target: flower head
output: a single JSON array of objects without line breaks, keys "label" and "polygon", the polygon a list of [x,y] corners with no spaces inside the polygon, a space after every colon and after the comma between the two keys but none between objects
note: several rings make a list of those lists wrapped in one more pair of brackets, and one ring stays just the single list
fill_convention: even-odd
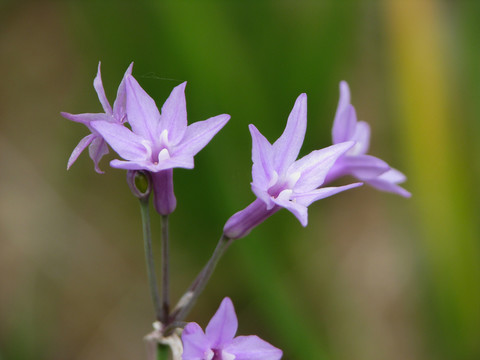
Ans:
[{"label": "flower head", "polygon": [[88,127],[91,133],[82,139],[73,151],[68,161],[67,168],[68,170],[87,146],[89,147],[89,154],[94,163],[95,169],[98,173],[104,173],[100,169],[98,164],[102,157],[108,153],[108,148],[106,143],[102,136],[92,128],[91,123],[97,121],[112,123],[122,124],[127,121],[126,116],[126,108],[125,110],[126,100],[125,79],[132,71],[133,63],[128,67],[118,89],[116,99],[112,108],[105,94],[101,76],[101,63],[99,63],[96,77],[95,78],[93,84],[105,113],[93,113],[73,114],[62,112],[61,115],[70,120],[84,124]]},{"label": "flower head", "polygon": [[248,336],[239,336],[235,337],[238,325],[237,319],[232,301],[227,297],[223,299],[219,308],[208,324],[204,333],[202,329],[197,323],[188,323],[185,327],[182,334],[183,348],[182,360],[232,360],[236,359],[249,360],[277,360],[282,358],[282,351],[278,349],[254,335]]},{"label": "flower head", "polygon": [[126,112],[131,130],[120,123],[97,121],[90,124],[124,160],[113,159],[110,164],[112,167],[129,170],[145,170],[152,173],[154,195],[156,199],[155,204],[157,211],[165,215],[173,211],[175,207],[175,199],[173,191],[172,168],[186,168],[190,169],[194,167],[194,157],[230,119],[229,115],[223,114],[187,126],[187,117],[185,95],[185,82],[175,87],[169,97],[164,104],[160,113],[154,101],[140,86],[133,76],[129,75],[126,78]]},{"label": "flower head", "polygon": [[407,179],[401,172],[392,168],[384,161],[374,156],[367,155],[370,141],[370,128],[367,122],[362,121],[358,121],[354,107],[350,104],[350,91],[347,83],[343,80],[340,84],[340,97],[336,113],[332,130],[332,137],[334,145],[347,141],[354,141],[355,145],[337,160],[327,176],[326,183],[346,175],[351,175],[364,182],[380,190],[386,191],[398,194],[405,197],[411,197],[410,193],[398,185]]},{"label": "flower head", "polygon": [[249,126],[252,137],[252,190],[257,197],[255,201],[243,210],[233,215],[227,222],[224,228],[225,236],[235,239],[247,235],[251,229],[280,209],[285,208],[294,214],[303,226],[307,226],[308,220],[307,207],[314,202],[342,191],[361,185],[361,183],[357,183],[339,187],[319,188],[324,182],[326,175],[337,159],[355,144],[351,141],[343,142],[323,149],[314,151],[300,159],[296,161],[305,136],[307,116],[307,99],[306,94],[301,94],[297,99],[288,119],[285,130],[278,140],[272,145],[257,129],[253,124]]}]

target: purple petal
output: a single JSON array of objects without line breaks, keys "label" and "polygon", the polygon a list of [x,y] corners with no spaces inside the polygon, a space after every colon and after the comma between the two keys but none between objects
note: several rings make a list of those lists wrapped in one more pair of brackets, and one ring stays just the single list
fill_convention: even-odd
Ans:
[{"label": "purple petal", "polygon": [[292,199],[293,191],[288,189],[281,192],[278,197],[274,198],[273,200],[277,205],[286,209],[295,215],[300,222],[303,227],[307,226],[308,222],[308,211],[307,207],[295,201],[290,201],[294,199]]},{"label": "purple petal", "polygon": [[112,115],[112,109],[110,103],[109,103],[105,93],[101,77],[101,70],[100,72],[101,65],[101,61],[100,63],[99,61],[97,74],[94,80],[93,84],[98,96],[100,103],[101,103],[104,110],[106,114]]},{"label": "purple petal", "polygon": [[288,173],[291,174],[300,173],[300,177],[293,188],[297,192],[303,192],[312,190],[322,185],[328,172],[338,158],[355,144],[352,142],[344,142],[319,150],[314,151],[298,160],[288,169]]},{"label": "purple petal", "polygon": [[257,188],[266,191],[268,188],[272,179],[276,176],[273,167],[273,159],[272,146],[268,141],[258,130],[252,123],[249,128],[252,138],[252,159],[253,163],[252,168],[252,175],[253,185]]},{"label": "purple petal", "polygon": [[234,338],[238,325],[238,323],[233,304],[229,297],[225,297],[219,307],[219,308],[206,327],[206,335],[210,342],[213,348],[217,348],[230,341]]},{"label": "purple petal", "polygon": [[257,199],[244,209],[234,214],[228,219],[224,227],[223,232],[225,236],[231,239],[237,239],[242,238],[249,234],[251,230],[264,221],[280,209],[279,207],[275,207],[268,209],[265,203],[261,199]]},{"label": "purple petal", "polygon": [[150,161],[124,161],[116,159],[110,161],[110,166],[114,168],[126,170],[145,170],[152,171],[153,165]]},{"label": "purple petal", "polygon": [[112,167],[121,169],[130,170],[146,170],[155,173],[165,170],[176,168],[183,168],[190,169],[194,168],[193,158],[191,157],[187,158],[177,157],[168,159],[162,161],[155,165],[151,160],[152,159],[142,160],[123,161],[115,159],[111,161],[110,164]]},{"label": "purple petal", "polygon": [[118,121],[123,123],[125,121],[126,109],[126,77],[132,73],[133,61],[127,69],[118,88],[117,92],[117,96],[113,106],[113,112],[114,118]]},{"label": "purple petal", "polygon": [[182,357],[183,360],[200,360],[205,359],[205,355],[211,350],[210,343],[208,339],[201,328],[197,323],[187,323],[182,333],[183,350]]},{"label": "purple petal", "polygon": [[122,125],[115,123],[108,123],[103,121],[91,122],[92,128],[96,130],[119,155],[126,160],[133,160],[137,161],[142,160],[146,160],[149,155],[147,149],[144,144],[145,140]]},{"label": "purple petal", "polygon": [[354,136],[357,122],[356,111],[352,105],[348,105],[346,109],[336,116],[336,121],[332,130],[333,143],[336,144],[347,141],[352,140]]},{"label": "purple petal", "polygon": [[224,351],[235,356],[235,360],[280,360],[283,354],[281,350],[273,346],[267,342],[254,335],[249,336],[239,336],[223,348]]},{"label": "purple petal", "polygon": [[169,140],[172,144],[177,144],[182,138],[187,128],[187,118],[185,94],[186,81],[173,89],[170,95],[162,107],[159,125],[159,133],[164,130],[168,130]]},{"label": "purple petal", "polygon": [[187,153],[191,156],[195,155],[208,144],[213,137],[218,133],[229,120],[230,116],[226,114],[222,114],[203,121],[200,121],[192,124],[187,127],[184,137],[178,145],[178,149],[183,153]]},{"label": "purple petal", "polygon": [[345,171],[349,173],[355,177],[363,181],[369,179],[377,177],[385,172],[391,168],[386,162],[376,157],[368,155],[359,155],[357,156],[344,156],[339,160],[345,169]]},{"label": "purple petal", "polygon": [[370,142],[370,128],[369,124],[363,121],[356,122],[355,130],[351,140],[356,142],[355,146],[348,152],[348,155],[362,155],[367,153],[369,148]]},{"label": "purple petal", "polygon": [[348,185],[337,187],[330,187],[317,189],[312,191],[300,194],[294,194],[293,197],[297,203],[307,206],[311,205],[315,201],[334,195],[340,192],[354,188],[363,185],[363,183],[354,183]]},{"label": "purple petal", "polygon": [[90,144],[94,139],[96,135],[92,134],[90,134],[85,137],[81,139],[77,146],[74,149],[68,161],[67,166],[67,170],[70,168],[87,146],[91,145]]},{"label": "purple petal", "polygon": [[99,168],[99,163],[102,157],[107,154],[109,153],[108,147],[105,141],[102,137],[98,136],[93,140],[89,148],[89,154],[94,163],[96,172],[101,174],[105,173]]},{"label": "purple petal", "polygon": [[350,140],[353,135],[355,131],[356,117],[354,108],[350,104],[350,92],[348,84],[344,81],[340,81],[340,96],[336,112],[332,129],[332,138],[334,144]]},{"label": "purple petal", "polygon": [[297,158],[303,142],[305,134],[307,121],[307,96],[303,92],[297,99],[288,119],[286,127],[283,133],[277,141],[273,145],[273,159],[276,171],[281,175]]},{"label": "purple petal", "polygon": [[394,193],[407,198],[411,197],[411,193],[401,187],[402,186],[396,185],[406,180],[405,175],[399,171],[395,169],[390,169],[390,170],[379,176],[375,178],[366,180],[368,184],[380,190],[388,192]]},{"label": "purple petal", "polygon": [[160,119],[160,114],[153,99],[143,90],[133,76],[129,75],[126,78],[126,108],[128,120],[134,133],[154,142],[158,141],[157,127]]},{"label": "purple petal", "polygon": [[59,113],[65,118],[72,121],[76,122],[81,123],[88,126],[90,122],[95,121],[108,121],[112,118],[110,116],[104,113],[90,113],[76,114],[72,114],[64,112]]}]

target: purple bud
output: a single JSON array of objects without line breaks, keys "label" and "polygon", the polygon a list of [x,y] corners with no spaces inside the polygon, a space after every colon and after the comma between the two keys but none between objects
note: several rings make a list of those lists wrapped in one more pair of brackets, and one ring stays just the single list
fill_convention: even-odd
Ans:
[{"label": "purple bud", "polygon": [[151,172],[150,174],[152,178],[153,185],[154,199],[154,205],[157,212],[162,215],[167,215],[171,213],[175,210],[176,206],[176,199],[174,194],[173,183],[173,169],[162,170],[164,171],[155,172]]}]

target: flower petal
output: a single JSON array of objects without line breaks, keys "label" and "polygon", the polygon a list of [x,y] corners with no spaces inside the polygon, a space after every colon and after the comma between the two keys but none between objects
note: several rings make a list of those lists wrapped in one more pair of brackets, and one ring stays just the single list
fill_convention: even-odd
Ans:
[{"label": "flower petal", "polygon": [[368,155],[364,155],[352,156],[347,155],[342,157],[339,161],[345,169],[345,171],[362,181],[376,177],[384,173],[390,169],[390,166],[384,161],[376,157]]},{"label": "flower petal", "polygon": [[206,327],[206,335],[210,342],[213,348],[217,348],[230,341],[234,338],[236,332],[238,327],[238,323],[233,304],[229,297],[225,297],[219,307],[219,308]]},{"label": "flower petal", "polygon": [[64,112],[59,113],[65,118],[72,121],[84,124],[84,125],[88,126],[90,122],[95,121],[108,121],[112,118],[110,116],[104,113],[90,113],[76,114],[72,114]]},{"label": "flower petal", "polygon": [[115,123],[109,123],[102,121],[91,122],[92,128],[98,132],[119,155],[126,160],[146,160],[149,154],[144,144],[145,140],[122,125]]},{"label": "flower petal", "polygon": [[340,81],[340,96],[334,120],[332,131],[332,135],[333,143],[335,144],[346,141],[351,140],[351,138],[355,132],[356,116],[354,108],[350,104],[350,92],[348,84],[344,81]]},{"label": "flower petal", "polygon": [[222,349],[228,353],[235,355],[235,360],[280,360],[283,354],[282,351],[265,341],[254,335],[249,336],[238,336]]},{"label": "flower petal", "polygon": [[297,202],[292,200],[293,190],[288,189],[281,192],[278,197],[272,199],[277,205],[286,209],[295,215],[300,222],[303,227],[307,226],[308,222],[308,211],[307,206],[301,204]]},{"label": "flower petal", "polygon": [[85,137],[81,139],[77,146],[74,149],[68,161],[67,166],[67,170],[70,168],[87,146],[89,146],[94,139],[96,135],[92,134],[90,134]]},{"label": "flower petal", "polygon": [[252,168],[252,185],[259,189],[267,191],[270,183],[276,172],[273,167],[273,157],[272,146],[268,141],[258,130],[252,123],[249,128],[252,138],[252,159],[253,163]]},{"label": "flower petal", "polygon": [[394,193],[407,198],[411,197],[411,193],[396,184],[404,182],[406,178],[404,174],[397,170],[393,168],[378,177],[371,179],[365,180],[368,184],[380,190],[388,192]]},{"label": "flower petal", "polygon": [[185,94],[185,90],[186,82],[184,82],[174,88],[162,107],[160,120],[159,123],[159,133],[164,130],[168,130],[169,140],[172,144],[177,144],[182,138],[187,128],[187,116]]},{"label": "flower petal", "polygon": [[328,172],[338,158],[355,144],[352,142],[344,142],[322,149],[314,151],[295,162],[288,170],[289,175],[298,172],[301,174],[299,179],[293,187],[296,192],[303,192],[310,191],[322,185]]},{"label": "flower petal", "polygon": [[[182,153],[186,153],[191,156],[195,155],[208,144],[213,137],[218,133],[229,120],[230,116],[226,114],[222,114],[205,120],[194,123],[188,126],[180,143],[178,144],[178,148]],[[177,153],[174,149],[173,154]]]},{"label": "flower petal", "polygon": [[106,114],[112,115],[112,109],[110,103],[109,103],[105,93],[101,77],[101,70],[100,72],[101,65],[101,61],[100,63],[99,61],[97,74],[94,80],[93,85],[97,93],[100,103],[101,103],[104,110]]},{"label": "flower petal", "polygon": [[203,360],[207,352],[211,349],[209,341],[207,337],[204,333],[201,327],[196,323],[187,323],[182,333],[183,350],[182,357],[183,360]]},{"label": "flower petal", "polygon": [[146,139],[150,139],[154,143],[158,141],[157,127],[160,119],[160,114],[153,99],[144,91],[132,75],[127,75],[126,80],[126,109],[128,120],[134,133],[141,136]]},{"label": "flower petal", "polygon": [[329,187],[317,189],[312,191],[300,194],[294,194],[292,197],[296,202],[305,206],[309,206],[314,202],[321,199],[334,195],[340,192],[364,185],[360,181],[359,183],[355,183],[343,186],[335,187]]},{"label": "flower petal", "polygon": [[370,142],[370,128],[369,124],[363,121],[356,122],[356,124],[354,133],[350,140],[355,141],[356,143],[353,148],[349,150],[348,155],[362,155],[367,153],[369,148]]},{"label": "flower petal", "polygon": [[94,163],[95,169],[96,172],[101,174],[105,173],[99,168],[99,163],[101,159],[104,155],[108,154],[109,150],[106,142],[101,136],[97,136],[93,141],[90,146],[89,149],[89,154]]},{"label": "flower petal", "polygon": [[125,122],[126,108],[126,77],[132,73],[133,61],[127,69],[118,88],[117,92],[117,96],[113,106],[113,114],[115,119],[121,123]]},{"label": "flower petal", "polygon": [[307,96],[303,92],[297,99],[288,119],[286,127],[283,133],[277,141],[273,145],[273,155],[274,167],[280,176],[297,158],[304,140],[307,121]]}]

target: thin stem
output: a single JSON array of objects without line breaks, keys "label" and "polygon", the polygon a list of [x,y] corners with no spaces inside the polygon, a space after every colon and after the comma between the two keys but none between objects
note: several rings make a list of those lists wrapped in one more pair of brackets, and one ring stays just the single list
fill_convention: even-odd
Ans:
[{"label": "thin stem", "polygon": [[163,317],[167,323],[168,322],[170,302],[169,301],[169,242],[168,219],[168,215],[162,215],[161,219],[162,225],[162,236],[161,240],[162,244],[162,298],[163,302],[162,303]]},{"label": "thin stem", "polygon": [[153,254],[152,248],[151,231],[149,210],[148,199],[140,199],[140,205],[142,220],[142,224],[145,254],[146,260],[147,272],[149,283],[151,296],[154,307],[157,320],[162,322],[164,321],[162,312],[161,311],[160,300],[155,270]]},{"label": "thin stem", "polygon": [[188,289],[179,301],[176,306],[171,317],[171,321],[182,321],[189,312],[195,303],[198,297],[205,287],[211,276],[219,260],[229,246],[234,241],[222,234],[212,255],[208,262],[197,276]]}]

